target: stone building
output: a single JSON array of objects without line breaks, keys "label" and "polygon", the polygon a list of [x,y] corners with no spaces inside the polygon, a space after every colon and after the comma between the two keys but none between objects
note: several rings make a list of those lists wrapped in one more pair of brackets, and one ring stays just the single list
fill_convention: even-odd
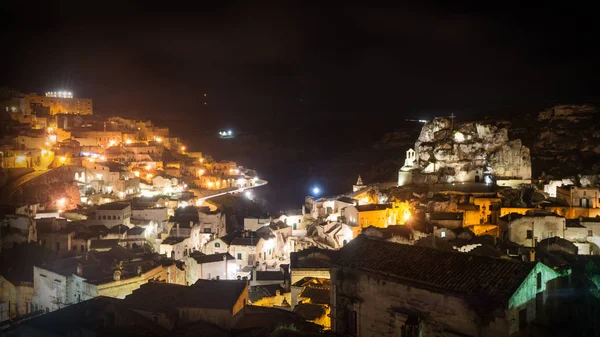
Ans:
[{"label": "stone building", "polygon": [[[560,276],[557,272],[540,263],[529,263],[439,250],[418,246],[400,244],[370,239],[364,236],[359,236],[338,252],[331,267],[332,304],[331,316],[332,328],[338,335],[355,336],[510,336],[519,333],[525,333],[533,320],[543,317],[547,298],[546,283]],[[391,255],[395,258],[381,258]]]},{"label": "stone building", "polygon": [[530,211],[526,215],[516,214],[510,214],[501,218],[500,223],[500,228],[501,236],[520,245],[527,247],[535,247],[541,240],[554,237],[565,238],[566,219],[553,213],[538,211]]},{"label": "stone building", "polygon": [[154,282],[146,284],[125,299],[125,303],[133,310],[169,330],[175,327],[200,321],[208,322],[226,330],[230,330],[233,322],[233,317],[244,308],[248,302],[248,286],[245,281],[223,280],[206,280],[200,279],[191,286],[184,286]]},{"label": "stone building", "polygon": [[90,252],[84,256],[79,257],[59,259],[40,266],[33,266],[34,307],[47,312],[57,310],[64,307],[99,296],[123,298],[142,285],[151,281],[160,281],[171,283],[185,284],[185,272],[172,261],[162,259],[156,255],[134,254],[121,247],[116,247],[106,252]]},{"label": "stone building", "polygon": [[92,222],[95,224],[100,224],[105,226],[110,229],[111,228],[118,225],[123,225],[131,227],[130,220],[132,212],[130,204],[125,202],[115,202],[111,203],[100,205],[96,208],[95,213],[90,220]]},{"label": "stone building", "polygon": [[31,106],[38,105],[49,108],[50,115],[63,114],[68,114],[89,115],[93,114],[92,99],[86,98],[81,98],[73,97],[72,92],[61,91],[63,92],[47,92],[44,97],[33,93],[25,96]]},{"label": "stone building", "polygon": [[290,254],[290,270],[291,284],[294,284],[304,278],[309,277],[324,279],[330,279],[330,275],[331,257],[334,253],[334,251],[316,248],[315,246],[298,252],[294,252]]},{"label": "stone building", "polygon": [[564,185],[556,188],[556,198],[566,203],[570,207],[595,208],[599,208],[599,195],[600,197],[599,189],[595,188],[585,188],[579,187],[572,185]]},{"label": "stone building", "polygon": [[227,253],[207,255],[200,252],[194,252],[186,259],[186,266],[187,284],[194,284],[199,279],[205,279],[209,280],[214,279],[223,279],[232,280],[236,279],[237,266],[235,262],[234,257]]}]

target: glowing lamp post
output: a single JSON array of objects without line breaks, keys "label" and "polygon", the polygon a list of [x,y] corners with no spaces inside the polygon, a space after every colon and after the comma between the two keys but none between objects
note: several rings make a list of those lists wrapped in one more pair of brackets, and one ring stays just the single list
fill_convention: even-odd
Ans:
[{"label": "glowing lamp post", "polygon": [[316,186],[312,188],[312,193],[314,196],[318,196],[321,192],[320,188]]}]

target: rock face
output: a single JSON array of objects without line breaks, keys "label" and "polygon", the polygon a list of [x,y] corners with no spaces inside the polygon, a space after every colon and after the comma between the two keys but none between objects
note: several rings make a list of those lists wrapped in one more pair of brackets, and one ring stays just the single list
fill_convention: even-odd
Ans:
[{"label": "rock face", "polygon": [[450,120],[443,118],[437,118],[424,125],[415,144],[415,150],[417,154],[416,165],[421,174],[421,180],[429,182],[490,182],[494,179],[531,179],[531,162],[529,149],[521,144],[520,140],[509,140],[507,129],[479,123],[464,123],[453,127]]}]

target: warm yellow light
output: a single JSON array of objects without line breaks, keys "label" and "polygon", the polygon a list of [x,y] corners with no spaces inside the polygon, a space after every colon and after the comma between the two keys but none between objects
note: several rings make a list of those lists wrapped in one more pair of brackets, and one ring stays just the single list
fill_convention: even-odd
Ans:
[{"label": "warm yellow light", "polygon": [[67,159],[66,157],[62,156],[60,158],[59,156],[59,160],[61,163],[65,163]]},{"label": "warm yellow light", "polygon": [[45,143],[46,146],[49,146],[50,144],[47,140]]},{"label": "warm yellow light", "polygon": [[208,182],[207,185],[210,189],[211,188],[213,187],[213,182]]},{"label": "warm yellow light", "polygon": [[49,138],[50,142],[55,143],[57,140],[57,136],[55,135],[50,135]]},{"label": "warm yellow light", "polygon": [[136,177],[139,177],[140,176],[140,172],[139,171],[135,171],[133,172]]},{"label": "warm yellow light", "polygon": [[61,198],[56,201],[56,205],[57,207],[62,209],[63,208],[66,206],[66,200],[65,198]]},{"label": "warm yellow light", "polygon": [[201,158],[199,159],[201,164],[202,162],[203,164],[204,159],[205,158]]},{"label": "warm yellow light", "polygon": [[151,165],[149,164],[145,166],[146,170],[148,170],[148,172],[151,168]]},{"label": "warm yellow light", "polygon": [[220,186],[220,181],[217,181],[216,184],[216,186]]},{"label": "warm yellow light", "polygon": [[406,210],[404,212],[403,218],[405,222],[409,220],[411,216],[411,215],[410,211]]},{"label": "warm yellow light", "polygon": [[156,137],[156,141],[160,143],[161,141],[162,143],[162,138],[160,137]]},{"label": "warm yellow light", "polygon": [[150,179],[154,176],[151,174],[146,174],[146,178],[149,179]]},{"label": "warm yellow light", "polygon": [[105,156],[101,156],[100,159],[100,160],[105,161],[106,159],[106,157]]},{"label": "warm yellow light", "polygon": [[126,142],[126,144],[132,144],[132,140],[131,139],[127,139]]},{"label": "warm yellow light", "polygon": [[235,171],[232,169],[230,169],[229,172],[232,173]]},{"label": "warm yellow light", "polygon": [[203,175],[205,171],[203,169],[199,169],[201,170],[198,170],[198,175]]},{"label": "warm yellow light", "polygon": [[90,162],[94,162],[96,161],[92,158],[91,158],[86,159]]},{"label": "warm yellow light", "polygon": [[44,156],[47,154],[47,150],[43,149],[41,151],[41,155]]},{"label": "warm yellow light", "polygon": [[186,150],[186,147],[185,146],[181,146],[181,150],[184,151]]},{"label": "warm yellow light", "polygon": [[48,131],[49,133],[53,131],[53,128],[52,127],[48,127],[47,129],[47,133]]},{"label": "warm yellow light", "polygon": [[16,163],[21,164],[23,164],[26,160],[26,156],[20,155],[16,157]]},{"label": "warm yellow light", "polygon": [[111,147],[115,145],[116,143],[116,141],[114,140],[110,140],[109,142],[109,146],[111,146]]}]

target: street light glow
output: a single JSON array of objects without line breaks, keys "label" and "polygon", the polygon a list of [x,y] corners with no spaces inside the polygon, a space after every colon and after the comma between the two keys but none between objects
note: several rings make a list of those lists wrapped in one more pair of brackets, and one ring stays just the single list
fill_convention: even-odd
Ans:
[{"label": "street light glow", "polygon": [[312,191],[314,195],[317,195],[321,193],[319,192],[321,192],[319,187],[313,187]]}]

